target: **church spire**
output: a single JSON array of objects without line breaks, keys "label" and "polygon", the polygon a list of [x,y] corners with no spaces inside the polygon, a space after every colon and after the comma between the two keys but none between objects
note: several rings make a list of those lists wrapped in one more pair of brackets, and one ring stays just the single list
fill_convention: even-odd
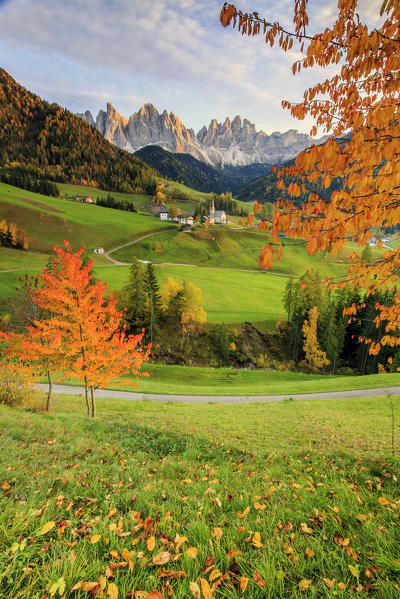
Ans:
[{"label": "church spire", "polygon": [[214,198],[212,198],[212,201],[210,211],[210,218],[214,218],[215,216],[215,209]]}]

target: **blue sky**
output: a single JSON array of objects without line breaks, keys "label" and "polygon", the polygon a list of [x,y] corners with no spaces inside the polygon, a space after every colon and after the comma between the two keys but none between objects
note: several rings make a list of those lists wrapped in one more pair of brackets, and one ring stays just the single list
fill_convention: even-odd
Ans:
[{"label": "blue sky", "polygon": [[[292,76],[291,65],[296,56],[294,51],[285,55],[277,48],[266,47],[261,37],[245,38],[230,30],[223,30],[219,23],[219,13],[224,0],[84,0],[0,0],[0,54],[3,66],[17,81],[48,100],[57,102],[75,112],[91,110],[94,115],[110,101],[121,114],[128,116],[146,102],[151,102],[161,111],[165,108],[179,116],[187,127],[197,130],[213,118],[220,121],[238,114],[250,120],[268,133],[294,128],[308,133],[312,121],[295,121],[280,106],[281,99],[299,100],[304,89],[317,79],[323,79],[329,74],[316,71]],[[239,0],[235,5],[243,10],[257,10],[262,16],[291,25],[293,0]],[[310,0],[312,27],[319,29],[331,23],[335,12],[335,0]],[[379,13],[380,0],[360,0],[360,7],[366,19],[371,23]]]}]

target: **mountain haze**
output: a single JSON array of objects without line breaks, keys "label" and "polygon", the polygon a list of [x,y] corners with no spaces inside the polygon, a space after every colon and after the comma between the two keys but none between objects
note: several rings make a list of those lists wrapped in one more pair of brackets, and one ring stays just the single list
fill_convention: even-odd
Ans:
[{"label": "mountain haze", "polygon": [[169,152],[189,154],[197,159],[214,166],[241,166],[256,163],[267,163],[278,164],[296,157],[299,152],[313,144],[323,142],[311,139],[308,135],[291,130],[284,133],[276,132],[269,135],[262,131],[257,131],[255,125],[247,119],[243,119],[238,115],[232,121],[227,117],[223,123],[218,123],[216,119],[212,120],[208,127],[203,126],[197,134],[192,129],[188,129],[174,113],[165,110],[161,113],[150,103],[144,104],[137,113],[133,113],[128,119],[120,115],[109,101],[106,111],[100,110],[95,120],[89,111],[77,115],[93,126],[110,142],[130,152],[134,152],[148,145],[158,145]]}]

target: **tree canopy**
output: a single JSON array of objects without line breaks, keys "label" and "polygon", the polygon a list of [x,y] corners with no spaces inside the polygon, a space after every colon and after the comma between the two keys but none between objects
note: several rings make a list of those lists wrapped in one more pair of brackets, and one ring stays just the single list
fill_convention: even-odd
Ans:
[{"label": "tree canopy", "polygon": [[[332,76],[306,90],[300,103],[282,102],[283,107],[289,109],[293,117],[301,120],[310,115],[316,122],[309,133],[315,136],[321,130],[330,136],[324,144],[313,146],[301,152],[292,166],[279,170],[277,186],[283,191],[287,185],[288,199],[278,199],[272,229],[273,243],[264,248],[262,256],[265,268],[271,267],[280,232],[293,239],[304,238],[310,255],[324,249],[336,255],[350,239],[362,247],[373,237],[375,229],[398,225],[400,217],[400,121],[399,117],[400,65],[400,4],[391,0],[385,1],[381,8],[382,19],[376,27],[371,28],[361,22],[357,9],[359,0],[338,0],[336,21],[317,34],[308,34],[307,0],[294,0],[294,27],[292,32],[286,30],[278,23],[261,18],[256,12],[243,13],[231,4],[225,3],[220,18],[222,25],[236,27],[244,35],[264,35],[266,43],[273,46],[276,41],[285,53],[297,44],[304,57],[294,63],[292,69],[294,75],[307,68],[337,65]],[[367,263],[357,252],[351,256],[352,264],[344,280],[329,282],[342,287],[349,284],[365,289],[367,295],[373,294],[381,287],[395,287],[400,267],[400,248],[386,249],[379,259]],[[371,343],[371,352],[379,351],[380,344],[400,345],[400,307],[396,304],[389,308],[382,307],[376,319],[377,324],[385,321],[386,333],[379,343]],[[323,182],[321,190],[308,193],[300,206],[296,200],[306,189],[307,183]],[[339,178],[343,181],[341,188],[332,190],[331,183]],[[299,182],[294,182],[292,177],[300,177]]]}]

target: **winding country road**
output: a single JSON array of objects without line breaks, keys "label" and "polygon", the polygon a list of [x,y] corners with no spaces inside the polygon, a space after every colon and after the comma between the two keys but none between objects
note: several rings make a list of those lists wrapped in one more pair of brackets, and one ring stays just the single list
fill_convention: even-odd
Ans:
[{"label": "winding country road", "polygon": [[[133,401],[150,400],[161,402],[196,403],[200,404],[209,403],[216,403],[231,404],[280,402],[287,399],[300,400],[307,400],[312,399],[316,400],[348,398],[380,397],[388,395],[400,395],[400,386],[391,387],[359,390],[302,394],[297,395],[293,394],[279,395],[245,395],[231,396],[209,395],[174,395],[143,393],[101,389],[96,391],[96,397],[122,399]],[[53,392],[61,394],[80,395],[84,395],[84,387],[63,385],[53,385]],[[45,384],[39,384],[35,386],[42,391],[47,391],[49,387]]]}]

